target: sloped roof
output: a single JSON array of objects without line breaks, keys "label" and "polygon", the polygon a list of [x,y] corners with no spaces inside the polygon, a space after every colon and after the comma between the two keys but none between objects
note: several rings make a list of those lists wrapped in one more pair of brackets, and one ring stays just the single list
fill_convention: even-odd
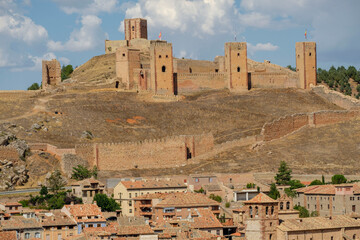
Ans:
[{"label": "sloped roof", "polygon": [[255,196],[255,197],[250,200],[244,202],[245,204],[258,203],[277,203],[279,202],[271,198],[267,195],[263,193],[259,193],[259,194]]},{"label": "sloped roof", "polygon": [[285,220],[278,228],[282,230],[283,231],[304,231],[309,230],[328,229],[348,227],[360,227],[360,221],[354,219],[348,216],[344,215],[341,215],[337,216],[333,216],[330,220],[330,218],[321,217],[303,218],[299,220],[295,219],[293,219]]},{"label": "sloped roof", "polygon": [[162,199],[166,198],[169,194],[170,193],[148,193],[150,194],[141,195],[134,198],[132,199],[137,200],[147,200],[158,199]]},{"label": "sloped roof", "polygon": [[210,210],[206,209],[197,209],[198,214],[199,213],[198,217],[194,217],[194,222],[191,222],[190,224],[191,228],[203,229],[206,228],[222,228],[223,226],[216,217]]},{"label": "sloped roof", "polygon": [[78,186],[82,185],[89,186],[92,184],[99,184],[99,186],[104,186],[102,187],[106,186],[101,182],[95,179],[91,178],[87,179],[85,179],[80,181],[74,182],[76,183],[71,184],[71,186]]},{"label": "sloped roof", "polygon": [[70,225],[76,226],[76,222],[69,218],[66,214],[57,212],[53,212],[53,215],[51,216],[45,216],[47,215],[41,216],[44,218],[41,218],[41,225],[44,226],[72,226]]},{"label": "sloped roof", "polygon": [[13,240],[17,240],[17,236],[16,231],[3,231],[5,232],[0,232],[0,239]]},{"label": "sloped roof", "polygon": [[176,181],[172,180],[173,181],[161,180],[145,180],[147,181],[142,180],[140,181],[121,181],[121,185],[122,184],[128,189],[150,189],[169,188],[187,188],[187,187],[184,183],[180,181]]},{"label": "sloped roof", "polygon": [[65,206],[69,211],[71,215],[76,217],[81,216],[97,216],[101,215],[102,216],[101,210],[97,205],[93,204],[76,204],[74,205],[65,205]]},{"label": "sloped roof", "polygon": [[312,194],[319,194],[330,195],[334,195],[335,193],[335,185],[313,185],[315,186],[310,186],[302,188],[297,189],[295,190],[299,193]]},{"label": "sloped roof", "polygon": [[221,204],[207,197],[206,195],[198,193],[182,193],[178,192],[180,193],[171,193],[155,206],[155,208],[176,207],[187,207],[208,206],[214,206],[214,205],[218,206]]},{"label": "sloped roof", "polygon": [[30,219],[25,218],[22,216],[14,216],[9,220],[4,220],[0,221],[0,223],[2,227],[3,230],[8,230],[27,229],[42,229],[42,225],[34,219],[30,218]]}]

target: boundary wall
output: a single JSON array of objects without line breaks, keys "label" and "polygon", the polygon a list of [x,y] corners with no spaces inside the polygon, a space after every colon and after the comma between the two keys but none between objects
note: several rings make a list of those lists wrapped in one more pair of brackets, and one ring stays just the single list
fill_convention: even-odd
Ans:
[{"label": "boundary wall", "polygon": [[60,158],[65,154],[75,154],[75,149],[60,149],[53,145],[45,143],[28,143],[30,150],[41,151],[47,152],[53,155],[56,155],[54,156]]},{"label": "boundary wall", "polygon": [[330,89],[322,85],[318,85],[316,86],[312,86],[312,88],[313,92],[322,98],[338,106],[348,110],[353,109],[360,109],[360,101],[352,97],[348,96],[345,95],[341,93]]},{"label": "boundary wall", "polygon": [[9,161],[17,161],[21,158],[19,158],[19,154],[15,147],[8,146],[0,146],[0,160],[5,160],[5,159]]},{"label": "boundary wall", "polygon": [[196,92],[200,90],[209,89],[221,89],[226,88],[226,86],[227,74],[223,73],[191,73],[193,74],[187,73],[178,73],[177,76],[178,93],[183,93]]},{"label": "boundary wall", "polygon": [[313,127],[339,123],[342,122],[352,120],[360,116],[360,111],[352,111],[340,110],[338,111],[320,111],[307,114],[296,114],[285,116],[268,123],[265,123],[262,129],[261,134],[263,137],[264,141],[269,141],[280,138],[287,135],[292,133],[306,126]]}]

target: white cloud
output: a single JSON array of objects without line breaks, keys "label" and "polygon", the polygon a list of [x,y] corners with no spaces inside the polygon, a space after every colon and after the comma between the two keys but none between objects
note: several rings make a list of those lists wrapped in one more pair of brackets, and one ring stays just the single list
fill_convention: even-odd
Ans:
[{"label": "white cloud", "polygon": [[247,47],[250,54],[253,55],[255,52],[260,51],[275,51],[279,49],[279,47],[268,42],[269,43],[257,43],[256,45],[250,44],[252,43],[247,43]]},{"label": "white cloud", "polygon": [[84,15],[95,15],[101,12],[111,12],[117,10],[118,0],[53,0],[54,2],[58,4],[63,11],[67,14],[71,14],[76,13]]},{"label": "white cloud", "polygon": [[15,72],[28,71],[40,71],[42,67],[42,60],[49,60],[56,59],[56,55],[54,53],[51,52],[47,53],[42,56],[33,56],[29,55],[27,59],[33,63],[32,66],[24,67],[16,67],[11,69],[11,71]]},{"label": "white cloud", "polygon": [[74,52],[85,51],[93,49],[103,43],[107,36],[102,30],[101,27],[102,20],[94,15],[87,15],[81,17],[81,24],[82,24],[81,28],[72,32],[68,41],[64,43],[57,41],[52,41],[52,40],[48,42],[48,47],[50,51],[69,51]]},{"label": "white cloud", "polygon": [[[148,25],[152,28],[160,29],[165,28],[182,32],[189,32],[193,35],[201,37],[205,34],[208,35],[212,35],[216,32],[226,31],[231,29],[231,17],[234,13],[233,9],[234,5],[234,0],[183,0],[140,0],[132,6],[127,8],[125,16],[127,18],[145,17],[148,21]],[[119,29],[120,31],[124,28],[120,25]]]}]

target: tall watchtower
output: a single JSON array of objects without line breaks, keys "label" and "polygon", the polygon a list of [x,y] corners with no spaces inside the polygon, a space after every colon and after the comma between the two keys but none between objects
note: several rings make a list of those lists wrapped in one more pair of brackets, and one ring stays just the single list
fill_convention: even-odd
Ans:
[{"label": "tall watchtower", "polygon": [[61,81],[61,67],[60,62],[55,59],[53,59],[50,61],[43,60],[42,63],[42,87],[43,89],[49,86],[53,86],[58,85]]},{"label": "tall watchtower", "polygon": [[136,18],[134,19],[125,19],[124,24],[125,36],[125,40],[130,40],[140,38],[146,39],[148,38],[147,27],[147,20],[145,19],[140,18]]},{"label": "tall watchtower", "polygon": [[140,68],[140,51],[136,49],[131,49],[127,47],[121,47],[116,50],[116,73],[117,79],[121,79],[121,82],[125,85],[127,89],[131,89],[133,87],[134,83],[134,78],[133,73],[135,68]]},{"label": "tall watchtower", "polygon": [[299,87],[304,89],[308,89],[310,88],[310,84],[316,85],[317,81],[317,64],[316,47],[316,43],[314,42],[297,42],[296,45],[296,70],[299,74]]},{"label": "tall watchtower", "polygon": [[249,87],[248,81],[247,58],[247,46],[246,42],[226,42],[225,45],[225,69],[228,76],[228,88],[231,90],[248,90],[248,85]]},{"label": "tall watchtower", "polygon": [[244,202],[245,208],[245,232],[246,239],[251,240],[276,240],[276,229],[279,224],[278,209],[278,201],[274,200],[265,194],[264,193],[260,193],[252,199],[248,201]]},{"label": "tall watchtower", "polygon": [[156,40],[150,42],[150,57],[151,79],[151,88],[156,93],[154,94],[159,94],[174,95],[175,90],[174,87],[173,59],[172,44],[165,41],[160,41]]}]

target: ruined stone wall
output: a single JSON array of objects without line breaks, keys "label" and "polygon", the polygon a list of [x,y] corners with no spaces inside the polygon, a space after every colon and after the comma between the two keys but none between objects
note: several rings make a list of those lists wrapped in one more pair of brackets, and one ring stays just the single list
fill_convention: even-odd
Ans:
[{"label": "ruined stone wall", "polygon": [[77,155],[88,162],[90,166],[96,164],[99,169],[107,171],[132,169],[137,168],[141,169],[146,168],[165,168],[183,165],[189,163],[193,160],[187,158],[187,153],[190,152],[192,157],[203,154],[213,149],[214,145],[213,135],[209,134],[194,136],[179,136],[153,140],[146,140],[141,142],[119,143],[106,143],[96,144],[76,145],[76,155]]},{"label": "ruined stone wall", "polygon": [[105,54],[115,53],[117,49],[123,47],[127,47],[129,44],[130,43],[126,40],[105,40]]},{"label": "ruined stone wall", "polygon": [[297,88],[298,78],[295,77],[295,78],[288,74],[279,72],[280,73],[266,72],[253,72],[249,74],[249,80],[251,88]]},{"label": "ruined stone wall", "polygon": [[211,61],[198,60],[186,59],[178,59],[174,58],[173,62],[174,68],[174,72],[181,74],[202,73],[215,73],[219,68],[217,64],[215,62]]},{"label": "ruined stone wall", "polygon": [[180,94],[183,93],[196,92],[201,90],[214,89],[221,89],[226,88],[226,84],[227,76],[225,73],[197,73],[191,74],[187,73],[183,73],[181,74],[177,74],[178,91]]},{"label": "ruined stone wall", "polygon": [[60,62],[55,59],[50,60],[52,61],[47,61],[43,60],[42,63],[42,88],[45,88],[49,86],[55,86],[61,83],[61,67]]},{"label": "ruined stone wall", "polygon": [[355,111],[322,111],[320,112],[315,112],[313,116],[313,122],[315,126],[331,124],[333,124],[345,121],[351,120],[358,116],[359,114],[359,112]]},{"label": "ruined stone wall", "polygon": [[75,154],[75,150],[74,148],[64,149],[57,148],[56,146],[50,144],[44,143],[28,143],[30,150],[38,151],[42,151],[47,152],[55,156],[60,158],[65,154]]},{"label": "ruined stone wall", "polygon": [[0,160],[3,160],[14,161],[12,162],[20,160],[19,159],[19,154],[16,148],[8,146],[0,146]]},{"label": "ruined stone wall", "polygon": [[360,108],[360,101],[352,97],[348,96],[345,95],[341,93],[330,89],[322,85],[317,85],[319,86],[313,86],[312,89],[314,93],[326,100],[345,109],[349,110],[350,109],[356,109]]},{"label": "ruined stone wall", "polygon": [[309,118],[307,114],[293,114],[295,115],[286,116],[269,123],[265,123],[262,130],[261,134],[264,136],[264,140],[267,141],[279,138],[291,133],[309,124]]}]

